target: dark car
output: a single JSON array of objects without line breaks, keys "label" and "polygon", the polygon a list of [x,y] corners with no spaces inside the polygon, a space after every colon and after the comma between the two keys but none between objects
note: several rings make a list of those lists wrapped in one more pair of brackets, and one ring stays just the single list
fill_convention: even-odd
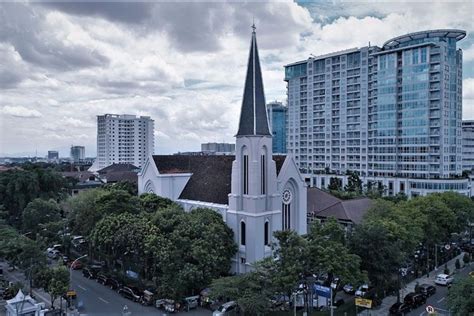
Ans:
[{"label": "dark car", "polygon": [[404,303],[408,305],[412,308],[415,308],[420,306],[426,303],[426,297],[423,295],[424,294],[411,292],[407,294],[404,299]]},{"label": "dark car", "polygon": [[94,279],[96,278],[98,273],[100,272],[101,268],[100,266],[87,266],[89,267],[85,267],[82,272],[84,276],[90,279]]},{"label": "dark car", "polygon": [[118,290],[121,286],[120,282],[118,280],[111,277],[107,278],[105,285],[109,287],[113,290]]},{"label": "dark car", "polygon": [[96,279],[97,282],[103,285],[106,285],[108,277],[102,273],[98,273]]},{"label": "dark car", "polygon": [[389,310],[391,316],[392,315],[404,315],[410,312],[411,309],[410,306],[404,303],[396,303],[392,305]]},{"label": "dark car", "polygon": [[426,284],[421,284],[418,288],[418,292],[422,294],[426,297],[428,297],[434,295],[436,292],[436,287],[432,285]]},{"label": "dark car", "polygon": [[124,286],[119,289],[118,292],[120,295],[128,299],[132,300],[136,302],[139,302],[141,298],[142,294],[140,290],[138,288],[130,286]]}]

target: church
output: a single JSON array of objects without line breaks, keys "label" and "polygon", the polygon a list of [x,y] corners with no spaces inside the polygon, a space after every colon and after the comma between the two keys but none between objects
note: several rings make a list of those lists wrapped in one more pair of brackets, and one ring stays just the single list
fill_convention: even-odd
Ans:
[{"label": "church", "polygon": [[305,234],[307,229],[307,191],[306,184],[300,173],[292,156],[272,155],[272,136],[269,129],[263,83],[256,38],[255,26],[253,26],[249,56],[240,117],[236,139],[236,148],[234,156],[153,155],[148,158],[138,176],[138,185],[139,193],[152,193],[171,199],[182,206],[186,211],[202,207],[212,209],[221,214],[225,222],[233,231],[238,250],[233,261],[231,273],[245,273],[252,270],[251,264],[272,254],[273,232],[283,230],[293,230],[300,234]]}]

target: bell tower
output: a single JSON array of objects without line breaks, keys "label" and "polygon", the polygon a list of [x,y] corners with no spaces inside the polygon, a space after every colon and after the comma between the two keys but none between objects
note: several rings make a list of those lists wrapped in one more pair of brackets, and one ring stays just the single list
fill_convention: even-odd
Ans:
[{"label": "bell tower", "polygon": [[238,131],[236,135],[236,154],[232,169],[232,182],[226,221],[233,230],[235,241],[239,247],[234,266],[236,273],[244,273],[251,270],[250,264],[267,256],[271,255],[271,245],[274,231],[281,230],[281,213],[280,196],[277,189],[277,182],[276,165],[272,158],[272,137],[269,127],[260,65],[256,37],[256,27],[252,25],[251,43]]}]

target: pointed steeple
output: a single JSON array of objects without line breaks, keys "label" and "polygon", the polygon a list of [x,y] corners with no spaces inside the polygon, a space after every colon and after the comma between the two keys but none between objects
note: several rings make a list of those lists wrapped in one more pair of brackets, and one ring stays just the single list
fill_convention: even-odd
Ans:
[{"label": "pointed steeple", "polygon": [[264,92],[263,84],[260,65],[256,39],[255,24],[252,24],[252,34],[249,58],[242,105],[238,132],[236,136],[249,136],[253,135],[266,136],[270,136],[267,115]]}]

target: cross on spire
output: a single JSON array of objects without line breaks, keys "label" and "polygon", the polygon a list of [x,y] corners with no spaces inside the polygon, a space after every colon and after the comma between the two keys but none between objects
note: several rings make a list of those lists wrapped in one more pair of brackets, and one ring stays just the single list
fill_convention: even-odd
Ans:
[{"label": "cross on spire", "polygon": [[253,23],[251,27],[253,31],[254,34],[256,30],[255,21],[253,17]]}]

